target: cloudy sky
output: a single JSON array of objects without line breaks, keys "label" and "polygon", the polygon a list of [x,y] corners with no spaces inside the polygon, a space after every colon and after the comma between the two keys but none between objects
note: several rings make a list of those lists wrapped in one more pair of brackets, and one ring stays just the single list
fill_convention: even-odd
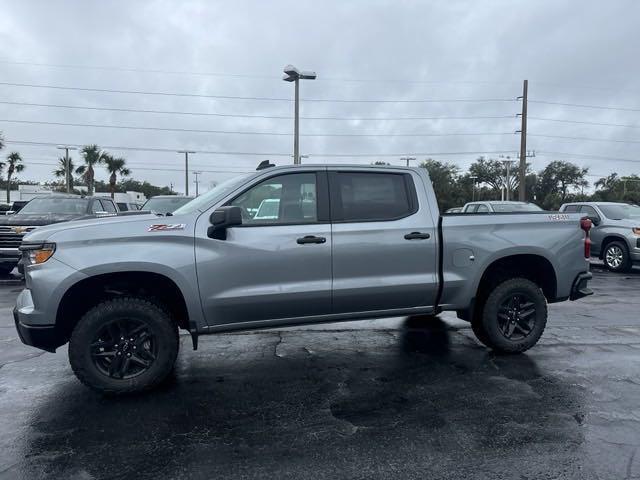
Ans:
[{"label": "cloudy sky", "polygon": [[201,189],[240,172],[251,171],[264,158],[279,164],[292,162],[293,86],[281,80],[282,67],[288,63],[317,72],[318,80],[301,83],[301,153],[309,156],[304,162],[369,163],[378,159],[400,164],[400,156],[430,157],[467,167],[477,156],[514,155],[519,148],[518,117],[523,78],[529,79],[529,149],[537,151],[532,165],[538,170],[552,160],[569,160],[591,168],[591,181],[614,170],[621,174],[637,173],[640,165],[640,64],[638,60],[640,3],[636,1],[376,1],[101,1],[0,1],[0,128],[7,143],[2,156],[15,149],[21,153],[27,167],[21,178],[49,180],[59,152],[55,144],[97,144],[127,159],[134,177],[184,191],[183,159],[175,150],[193,149],[192,168],[203,171]]}]

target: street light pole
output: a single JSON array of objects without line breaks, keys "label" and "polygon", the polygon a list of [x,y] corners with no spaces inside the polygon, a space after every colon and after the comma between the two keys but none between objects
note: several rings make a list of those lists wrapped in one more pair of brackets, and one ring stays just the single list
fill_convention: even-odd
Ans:
[{"label": "street light pole", "polygon": [[178,151],[178,153],[184,153],[185,157],[185,195],[188,196],[189,194],[189,171],[188,167],[189,153],[194,154],[197,152],[193,151],[183,150],[182,151]]},{"label": "street light pole", "polygon": [[475,188],[477,176],[472,176],[468,177],[472,180],[472,202],[475,201]]},{"label": "street light pole", "polygon": [[299,80],[304,79],[314,80],[317,76],[315,72],[305,71],[300,71],[295,67],[291,65],[287,65],[284,69],[283,81],[294,82],[294,153],[293,151],[294,164],[300,164],[301,160],[299,154]]},{"label": "street light pole", "polygon": [[410,161],[416,160],[416,157],[401,157],[400,160],[402,161],[406,161],[406,166],[409,167],[410,165]]},{"label": "street light pole", "polygon": [[201,172],[203,171],[194,171],[192,172],[195,176],[195,182],[194,180],[196,191],[195,196],[198,197],[199,195],[199,180],[198,176],[203,173]]},{"label": "street light pole", "polygon": [[57,146],[57,149],[65,150],[65,174],[66,192],[71,194],[71,178],[72,172],[70,172],[70,163],[69,150],[77,150],[77,147],[70,146],[64,145],[66,146]]},{"label": "street light pole", "polygon": [[508,159],[504,160],[501,161],[505,164],[506,170],[506,201],[510,201],[510,184],[509,186],[510,179],[510,167],[513,162],[512,160]]}]

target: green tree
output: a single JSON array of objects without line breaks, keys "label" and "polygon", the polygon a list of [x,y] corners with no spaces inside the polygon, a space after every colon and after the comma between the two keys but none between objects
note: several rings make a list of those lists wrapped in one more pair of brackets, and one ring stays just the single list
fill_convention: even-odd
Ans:
[{"label": "green tree", "polygon": [[457,187],[459,180],[459,167],[450,163],[444,163],[431,159],[427,159],[420,164],[420,168],[425,168],[428,172],[433,185],[440,209],[444,211],[452,207],[459,206],[464,203],[463,195]]},{"label": "green tree", "polygon": [[536,194],[538,201],[543,208],[550,210],[557,210],[561,204],[573,198],[578,191],[582,192],[589,184],[585,177],[588,173],[588,168],[582,168],[570,162],[560,161],[553,161],[544,168],[538,175],[538,180],[536,188]]},{"label": "green tree", "polygon": [[130,170],[125,166],[126,162],[124,158],[115,158],[110,155],[106,154],[104,158],[104,163],[109,174],[110,172],[109,182],[111,197],[113,200],[116,187],[117,175],[124,176],[130,176]]},{"label": "green tree", "polygon": [[[65,157],[59,157],[57,166],[53,173],[55,177],[63,179],[63,183],[66,188],[67,169],[67,165]],[[71,157],[69,157],[69,169],[70,173],[69,175],[70,185],[70,189],[73,190],[74,183],[73,172],[80,174],[82,171],[79,172],[75,167],[74,163]]]},{"label": "green tree", "polygon": [[7,171],[7,184],[6,188],[7,196],[7,203],[10,203],[10,197],[11,181],[14,174],[21,172],[26,168],[22,162],[22,158],[18,152],[11,152],[7,157],[7,163],[6,161]]},{"label": "green tree", "polygon": [[143,193],[148,198],[158,195],[170,195],[175,193],[168,186],[161,187],[153,185],[145,181],[141,182],[133,179],[123,179],[118,183],[117,188],[120,191],[134,191]]},{"label": "green tree", "polygon": [[90,196],[94,194],[95,174],[95,166],[103,163],[107,154],[94,144],[95,145],[88,145],[82,148],[81,153],[85,164],[77,168],[76,171],[78,174],[82,174],[87,185],[88,195]]}]

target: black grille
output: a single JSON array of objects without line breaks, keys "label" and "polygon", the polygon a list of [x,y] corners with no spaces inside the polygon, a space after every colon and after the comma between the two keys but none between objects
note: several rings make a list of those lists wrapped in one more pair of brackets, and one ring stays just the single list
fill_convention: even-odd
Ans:
[{"label": "black grille", "polygon": [[0,248],[18,248],[22,241],[23,236],[28,232],[32,231],[36,227],[6,226],[0,226]]}]

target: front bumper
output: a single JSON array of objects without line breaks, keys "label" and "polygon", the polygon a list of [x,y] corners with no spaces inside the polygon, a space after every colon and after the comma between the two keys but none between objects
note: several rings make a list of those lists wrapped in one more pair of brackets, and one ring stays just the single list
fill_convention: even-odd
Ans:
[{"label": "front bumper", "polygon": [[55,352],[57,347],[61,346],[64,342],[60,338],[59,334],[56,330],[55,325],[45,326],[32,326],[21,323],[19,319],[17,308],[15,308],[13,312],[16,329],[20,339],[24,344],[38,348],[50,352]]},{"label": "front bumper", "polygon": [[588,286],[588,281],[592,279],[592,272],[584,272],[579,274],[574,281],[571,291],[570,300],[577,300],[584,297],[592,295],[594,293]]}]

